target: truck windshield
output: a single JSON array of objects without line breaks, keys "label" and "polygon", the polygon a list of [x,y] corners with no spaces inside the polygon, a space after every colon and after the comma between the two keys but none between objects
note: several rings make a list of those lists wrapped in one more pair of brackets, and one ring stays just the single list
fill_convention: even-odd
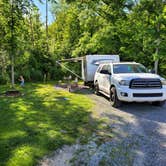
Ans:
[{"label": "truck windshield", "polygon": [[113,67],[113,71],[115,74],[120,73],[148,73],[148,71],[143,65],[139,64],[114,64]]}]

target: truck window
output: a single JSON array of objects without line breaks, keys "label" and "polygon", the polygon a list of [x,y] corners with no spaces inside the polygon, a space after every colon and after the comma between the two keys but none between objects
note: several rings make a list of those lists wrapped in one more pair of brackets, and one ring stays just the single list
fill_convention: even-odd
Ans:
[{"label": "truck window", "polygon": [[115,74],[120,73],[148,73],[148,71],[143,65],[139,64],[114,64],[113,67],[113,71]]},{"label": "truck window", "polygon": [[107,69],[110,74],[112,73],[111,68],[111,67],[112,66],[108,65]]},{"label": "truck window", "polygon": [[99,73],[102,67],[103,66],[99,66],[97,70],[98,74]]},{"label": "truck window", "polygon": [[103,71],[102,70],[108,71],[108,65],[103,65],[102,69],[99,71]]},{"label": "truck window", "polygon": [[[109,74],[110,76],[111,72],[111,66],[107,64],[108,65],[104,65],[100,71],[100,73],[104,74]],[[104,72],[105,73],[103,73],[103,72]]]}]

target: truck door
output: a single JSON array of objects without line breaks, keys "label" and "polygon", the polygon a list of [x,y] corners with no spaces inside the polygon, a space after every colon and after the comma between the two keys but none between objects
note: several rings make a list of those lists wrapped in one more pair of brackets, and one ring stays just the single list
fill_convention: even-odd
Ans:
[{"label": "truck door", "polygon": [[101,65],[98,69],[95,76],[98,82],[99,89],[102,90],[103,90],[103,84],[102,86],[103,82],[102,80],[103,78],[102,70],[103,66]]},{"label": "truck door", "polygon": [[111,75],[111,66],[109,65],[106,66],[106,71],[107,71],[105,75],[103,77],[103,91],[108,94],[109,94],[110,89]]},{"label": "truck door", "polygon": [[105,88],[106,84],[106,79],[109,79],[107,78],[108,76],[108,72],[107,67],[108,69],[108,65],[103,65],[103,66],[100,71],[100,76],[98,80],[100,81],[98,81],[100,90],[104,91],[105,93],[106,86]]}]

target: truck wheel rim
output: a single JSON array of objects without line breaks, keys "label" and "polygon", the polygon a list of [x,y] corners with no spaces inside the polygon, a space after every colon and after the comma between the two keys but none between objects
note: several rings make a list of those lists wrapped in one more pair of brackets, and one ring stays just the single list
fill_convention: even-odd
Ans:
[{"label": "truck wheel rim", "polygon": [[114,103],[115,98],[114,94],[112,94],[112,100]]},{"label": "truck wheel rim", "polygon": [[114,102],[115,100],[115,96],[113,92],[111,94],[111,101]]},{"label": "truck wheel rim", "polygon": [[96,94],[98,91],[98,86],[96,84],[95,89]]}]

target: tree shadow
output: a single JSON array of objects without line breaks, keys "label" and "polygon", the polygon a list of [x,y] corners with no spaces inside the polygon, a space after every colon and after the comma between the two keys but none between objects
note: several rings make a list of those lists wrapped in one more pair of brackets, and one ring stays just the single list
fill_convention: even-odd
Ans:
[{"label": "tree shadow", "polygon": [[[22,92],[26,94],[21,98],[12,98],[8,99],[4,98],[0,101],[0,112],[2,120],[0,122],[0,126],[5,126],[0,128],[0,165],[22,165],[23,163],[27,163],[27,165],[33,165],[37,163],[39,158],[48,153],[61,147],[66,144],[71,144],[75,142],[78,137],[82,136],[88,137],[95,130],[89,123],[91,117],[91,113],[87,110],[91,106],[85,107],[84,104],[86,103],[78,103],[70,98],[70,94],[68,98],[63,95],[60,91],[55,91],[56,96],[50,98],[50,93],[43,91],[42,94],[38,93],[38,89],[44,85],[30,85]],[[92,119],[96,126],[97,122],[96,119]]]},{"label": "tree shadow", "polygon": [[164,123],[166,122],[165,115],[166,117],[166,104],[163,106],[162,107],[154,106],[147,102],[143,102],[145,103],[124,103],[122,108],[119,108],[119,110],[124,111],[124,112],[132,114],[138,117],[143,118],[145,119],[154,121]]}]

